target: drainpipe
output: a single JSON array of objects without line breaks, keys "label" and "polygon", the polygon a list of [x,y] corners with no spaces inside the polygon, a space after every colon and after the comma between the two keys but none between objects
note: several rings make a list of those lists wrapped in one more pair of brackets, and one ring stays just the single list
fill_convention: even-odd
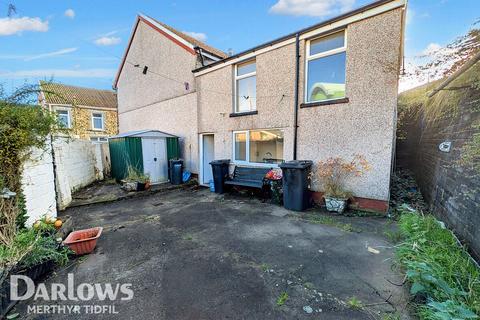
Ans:
[{"label": "drainpipe", "polygon": [[297,33],[296,36],[295,45],[296,43],[295,52],[295,76],[294,99],[294,131],[293,160],[297,160],[297,142],[298,120],[298,111],[299,89],[299,60],[300,56],[299,37],[299,33]]}]

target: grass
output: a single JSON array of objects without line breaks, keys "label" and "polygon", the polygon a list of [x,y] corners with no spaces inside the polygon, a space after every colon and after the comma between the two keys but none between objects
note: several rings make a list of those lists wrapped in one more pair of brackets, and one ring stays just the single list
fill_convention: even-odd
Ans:
[{"label": "grass", "polygon": [[270,270],[270,265],[267,264],[267,263],[263,263],[260,265],[260,269],[261,268],[263,272],[268,272],[266,271]]},{"label": "grass", "polygon": [[407,279],[411,285],[410,294],[425,298],[425,303],[415,305],[421,319],[477,319],[480,314],[480,271],[471,260],[464,248],[460,247],[450,231],[443,228],[433,216],[428,215],[424,216],[417,213],[404,213],[400,218],[399,223],[402,234],[405,240],[397,246],[397,259],[406,272]]},{"label": "grass", "polygon": [[288,297],[289,297],[287,292],[282,292],[279,297],[278,297],[276,302],[277,306],[283,306],[288,299]]},{"label": "grass", "polygon": [[193,240],[193,236],[190,234],[185,234],[183,237],[183,239],[189,241]]},{"label": "grass", "polygon": [[351,309],[362,309],[363,307],[363,303],[354,296],[347,301],[347,303]]},{"label": "grass", "polygon": [[316,214],[317,215],[313,214],[307,216],[307,220],[308,220],[313,223],[318,224],[328,225],[331,226],[336,227],[346,232],[359,232],[361,231],[355,228],[349,223],[344,223],[340,222],[329,216],[325,216]]},{"label": "grass", "polygon": [[390,241],[391,242],[395,244],[401,242],[401,241],[403,238],[402,233],[399,231],[386,231],[383,233]]}]

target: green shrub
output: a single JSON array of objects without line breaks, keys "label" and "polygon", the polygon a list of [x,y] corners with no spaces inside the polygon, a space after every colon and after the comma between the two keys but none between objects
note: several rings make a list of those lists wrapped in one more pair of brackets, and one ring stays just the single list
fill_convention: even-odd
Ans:
[{"label": "green shrub", "polygon": [[59,264],[65,264],[68,260],[68,254],[70,251],[68,248],[58,244],[53,234],[45,230],[39,231],[32,229],[25,229],[18,232],[11,246],[0,245],[0,268],[17,266],[18,267],[28,267],[39,264],[43,262],[51,260]]},{"label": "green shrub", "polygon": [[477,319],[480,312],[480,271],[470,258],[464,248],[460,247],[455,238],[450,231],[442,227],[438,221],[432,216],[423,216],[416,213],[404,213],[400,218],[400,229],[405,240],[397,248],[397,256],[400,263],[405,269],[407,278],[411,286],[411,294],[420,295],[426,298],[426,304],[418,306],[421,319]]}]

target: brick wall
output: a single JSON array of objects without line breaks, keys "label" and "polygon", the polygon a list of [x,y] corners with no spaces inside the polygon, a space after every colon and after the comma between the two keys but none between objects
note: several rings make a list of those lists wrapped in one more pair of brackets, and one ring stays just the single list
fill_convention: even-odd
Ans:
[{"label": "brick wall", "polygon": [[[465,142],[470,140],[475,133],[479,133],[479,127],[474,125],[480,123],[480,90],[471,90],[467,92],[457,92],[463,95],[454,106],[449,107],[452,112],[435,120],[430,120],[423,114],[419,117],[403,117],[399,136],[406,138],[397,141],[397,166],[405,167],[413,171],[418,184],[425,199],[430,206],[431,211],[451,229],[467,244],[476,258],[480,258],[480,173],[458,162],[464,152],[462,148]],[[452,143],[451,152],[443,152],[439,150],[439,144],[448,140]]]}]

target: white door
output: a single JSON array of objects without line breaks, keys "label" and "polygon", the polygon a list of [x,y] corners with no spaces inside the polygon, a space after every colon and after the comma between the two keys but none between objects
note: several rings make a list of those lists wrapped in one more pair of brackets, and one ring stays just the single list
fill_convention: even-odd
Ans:
[{"label": "white door", "polygon": [[211,134],[207,135],[205,133],[202,137],[202,148],[203,152],[202,159],[202,183],[207,185],[211,179],[212,181],[213,177],[211,166],[210,162],[214,160],[214,136],[215,135]]},{"label": "white door", "polygon": [[166,142],[165,138],[142,138],[142,151],[144,167],[144,173],[149,175],[151,183],[159,183],[168,181],[167,153],[166,148]]}]

